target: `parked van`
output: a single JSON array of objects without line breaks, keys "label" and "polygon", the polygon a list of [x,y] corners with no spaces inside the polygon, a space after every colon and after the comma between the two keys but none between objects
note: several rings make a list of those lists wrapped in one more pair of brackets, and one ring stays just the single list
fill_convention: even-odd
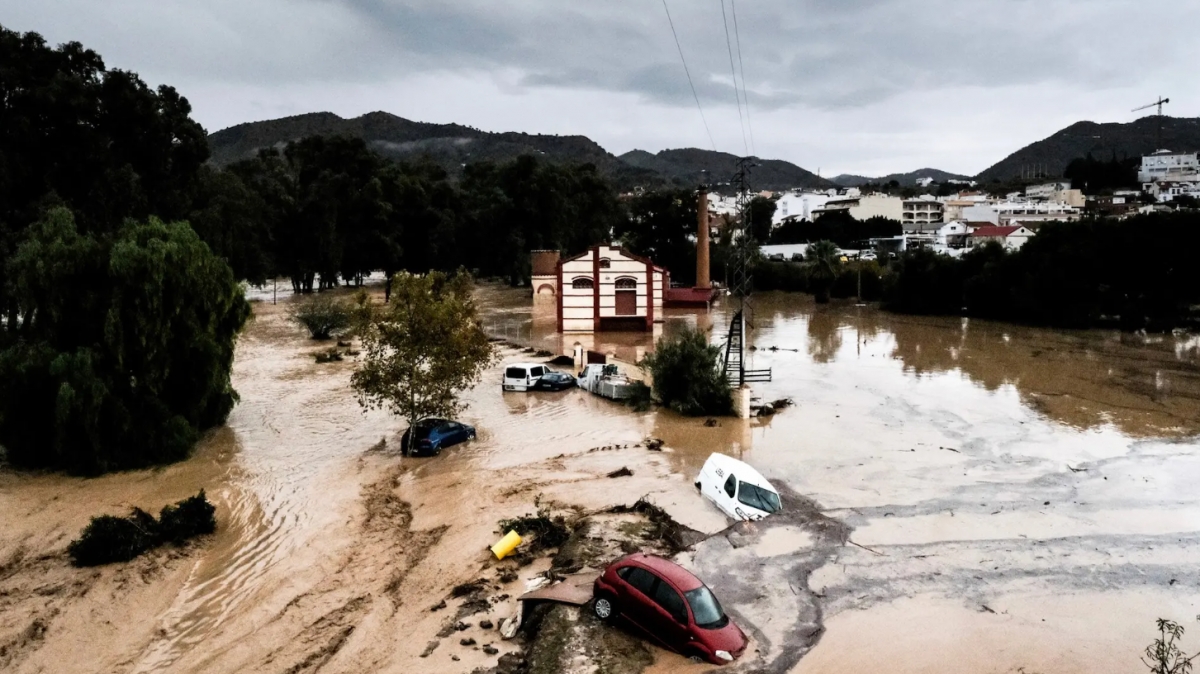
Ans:
[{"label": "parked van", "polygon": [[729,517],[739,520],[759,520],[782,509],[778,491],[756,470],[744,462],[719,453],[713,453],[704,464],[695,484],[702,495],[710,500]]},{"label": "parked van", "polygon": [[531,390],[541,377],[549,371],[548,367],[543,364],[523,363],[514,363],[506,366],[504,371],[502,385],[503,391],[515,391],[522,392]]}]

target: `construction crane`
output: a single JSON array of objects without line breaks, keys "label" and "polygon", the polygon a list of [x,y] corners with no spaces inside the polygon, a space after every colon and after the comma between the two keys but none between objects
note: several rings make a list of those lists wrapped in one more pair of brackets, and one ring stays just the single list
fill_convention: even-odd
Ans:
[{"label": "construction crane", "polygon": [[1157,107],[1157,120],[1156,151],[1162,149],[1162,106],[1170,102],[1170,98],[1164,98],[1160,96],[1156,102],[1140,107],[1134,109],[1132,112],[1142,111],[1152,107]]}]

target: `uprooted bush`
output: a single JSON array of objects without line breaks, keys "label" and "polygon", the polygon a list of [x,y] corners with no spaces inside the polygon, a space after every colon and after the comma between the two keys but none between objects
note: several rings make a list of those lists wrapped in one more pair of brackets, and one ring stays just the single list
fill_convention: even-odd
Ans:
[{"label": "uprooted bush", "polygon": [[136,507],[127,518],[105,515],[94,517],[81,533],[80,537],[70,543],[68,550],[73,565],[79,567],[96,566],[110,563],[129,561],[152,549],[168,542],[180,545],[190,538],[216,531],[215,509],[201,490],[199,494],[163,508],[158,518]]},{"label": "uprooted bush", "polygon": [[535,554],[544,550],[560,547],[568,538],[571,532],[570,527],[563,516],[552,516],[547,509],[540,506],[536,514],[501,520],[498,525],[501,533],[505,533],[511,530],[516,532],[529,542],[521,546],[523,551],[527,554]]},{"label": "uprooted bush", "polygon": [[307,329],[313,340],[326,340],[347,330],[353,323],[353,308],[346,302],[338,300],[326,294],[322,294],[307,300],[289,309],[289,316],[292,321]]}]

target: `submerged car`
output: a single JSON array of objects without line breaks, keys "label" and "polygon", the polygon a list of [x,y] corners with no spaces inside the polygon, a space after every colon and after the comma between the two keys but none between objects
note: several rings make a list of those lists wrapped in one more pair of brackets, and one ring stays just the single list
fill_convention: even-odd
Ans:
[{"label": "submerged car", "polygon": [[693,574],[671,561],[652,555],[636,553],[621,558],[609,565],[593,585],[593,611],[598,618],[609,622],[620,617],[665,647],[696,660],[724,665],[739,657],[746,648],[747,640],[740,628],[730,620],[709,588]]},{"label": "submerged car", "polygon": [[550,370],[547,370],[537,381],[531,388],[531,390],[546,391],[561,391],[576,386],[576,378],[569,374]]},{"label": "submerged car", "polygon": [[761,519],[780,510],[782,506],[778,491],[756,470],[744,462],[719,453],[713,453],[706,461],[695,483],[702,495],[710,500],[729,517],[744,521]]},{"label": "submerged car", "polygon": [[504,372],[502,380],[502,391],[522,392],[532,390],[543,376],[551,370],[543,364],[525,363],[511,363],[506,366]]},{"label": "submerged car", "polygon": [[[402,440],[402,451],[413,456],[434,456],[439,454],[441,449],[476,438],[476,431],[473,426],[450,420],[438,418],[426,418],[416,423],[415,426],[405,431]],[[412,442],[410,446],[410,433],[412,437]]]}]

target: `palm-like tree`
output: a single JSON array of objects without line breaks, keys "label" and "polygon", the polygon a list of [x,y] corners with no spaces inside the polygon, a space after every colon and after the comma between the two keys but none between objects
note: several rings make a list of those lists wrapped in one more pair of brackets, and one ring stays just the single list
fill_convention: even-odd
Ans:
[{"label": "palm-like tree", "polygon": [[810,288],[814,295],[817,303],[828,303],[830,289],[837,275],[837,271],[840,264],[840,254],[838,248],[832,241],[823,240],[812,244],[808,247],[805,255],[806,271]]}]

